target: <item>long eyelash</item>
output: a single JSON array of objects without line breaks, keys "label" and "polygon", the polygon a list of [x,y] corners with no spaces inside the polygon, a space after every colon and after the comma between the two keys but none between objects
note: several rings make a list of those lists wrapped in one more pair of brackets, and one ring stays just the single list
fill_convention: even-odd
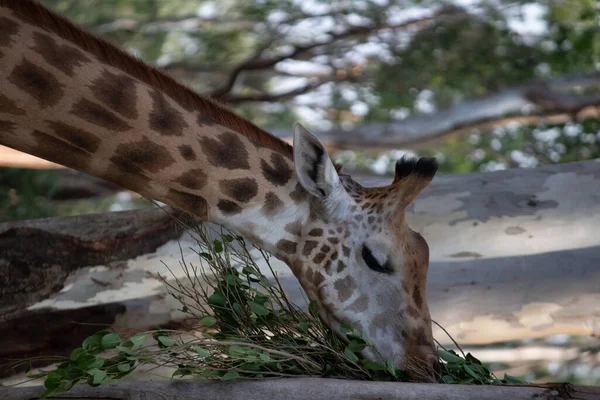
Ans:
[{"label": "long eyelash", "polygon": [[383,273],[387,273],[389,274],[395,272],[389,263],[390,262],[386,262],[384,266],[381,266],[377,259],[373,255],[370,249],[365,245],[363,245],[362,250],[362,255],[363,259],[366,263],[369,268],[377,272]]}]

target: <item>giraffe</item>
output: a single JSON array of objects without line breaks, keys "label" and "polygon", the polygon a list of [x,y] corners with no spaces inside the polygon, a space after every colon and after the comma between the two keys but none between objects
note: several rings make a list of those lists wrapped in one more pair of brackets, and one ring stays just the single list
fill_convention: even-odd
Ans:
[{"label": "giraffe", "polygon": [[375,344],[378,354],[366,348],[362,355],[368,359],[391,358],[396,367],[406,370],[415,381],[434,382],[439,369],[426,296],[426,283],[430,252],[425,239],[406,224],[405,210],[414,197],[432,181],[438,167],[434,158],[402,159],[396,163],[394,181],[386,187],[364,188],[333,163],[321,142],[300,124],[294,126],[293,147],[234,114],[226,107],[197,94],[168,76],[103,40],[88,33],[65,18],[31,0],[0,0],[0,144],[13,148],[104,179],[145,196],[222,225],[268,251],[288,265],[311,300],[317,301],[322,320],[341,336],[341,323],[350,322]]}]

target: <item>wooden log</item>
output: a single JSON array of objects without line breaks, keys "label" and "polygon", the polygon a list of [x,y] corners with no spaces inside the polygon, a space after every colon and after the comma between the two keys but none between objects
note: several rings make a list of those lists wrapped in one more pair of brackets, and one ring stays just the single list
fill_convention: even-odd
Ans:
[{"label": "wooden log", "polygon": [[[287,378],[267,380],[244,380],[224,382],[201,380],[176,380],[157,382],[114,383],[93,387],[85,385],[77,385],[68,392],[47,398],[81,400],[85,399],[138,400],[162,400],[167,399],[190,400],[205,400],[224,399],[232,400],[275,399],[298,400],[346,400],[351,399],[374,400],[378,399],[401,400],[429,399],[434,400],[462,400],[467,399],[490,400],[556,400],[563,399],[596,400],[600,397],[600,387],[584,386],[565,383],[555,383],[535,385],[452,385],[356,381],[316,378]],[[44,390],[43,386],[26,387],[0,388],[0,398],[7,400],[31,400],[39,397]]]},{"label": "wooden log", "polygon": [[86,215],[74,217],[56,218],[0,223],[0,322],[16,317],[29,306],[61,290],[68,275],[79,268],[94,265],[114,265],[119,261],[132,259],[139,255],[153,252],[157,247],[179,235],[175,221],[169,213],[162,210],[146,209],[105,214]]}]

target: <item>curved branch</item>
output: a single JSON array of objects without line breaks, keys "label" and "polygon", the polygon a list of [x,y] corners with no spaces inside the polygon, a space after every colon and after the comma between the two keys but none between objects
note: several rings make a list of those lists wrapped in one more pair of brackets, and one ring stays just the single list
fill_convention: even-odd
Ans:
[{"label": "curved branch", "polygon": [[[504,89],[496,93],[462,102],[442,111],[430,114],[415,115],[399,121],[366,123],[347,130],[337,129],[317,133],[323,142],[331,148],[388,148],[409,147],[436,140],[448,135],[464,133],[476,128],[505,125],[511,122],[530,123],[548,122],[559,123],[568,121],[574,118],[581,119],[600,115],[600,71],[585,73],[571,74],[533,82],[519,86]],[[270,132],[286,139],[292,136],[290,132],[276,129]],[[584,94],[576,94],[577,90]]]},{"label": "curved branch", "polygon": [[[262,59],[254,55],[245,61],[233,68],[226,83],[220,88],[213,91],[210,95],[216,99],[220,99],[230,92],[239,76],[244,71],[259,70],[273,67],[280,62],[297,57],[310,51],[318,47],[330,45],[339,40],[355,36],[365,35],[377,30],[389,29],[392,30],[399,30],[422,26],[438,19],[442,14],[438,15],[410,20],[400,24],[392,25],[386,23],[368,26],[353,26],[341,33],[328,32],[329,39],[322,41],[309,43],[301,45],[297,45],[290,51],[285,54],[266,59]],[[465,15],[459,15],[462,19]]]}]

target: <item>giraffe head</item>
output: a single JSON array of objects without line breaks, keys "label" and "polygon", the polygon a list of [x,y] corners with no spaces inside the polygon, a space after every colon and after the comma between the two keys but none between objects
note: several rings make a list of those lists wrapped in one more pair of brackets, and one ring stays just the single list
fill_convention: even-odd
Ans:
[{"label": "giraffe head", "polygon": [[[341,323],[351,323],[373,342],[384,359],[392,357],[396,366],[405,369],[415,380],[432,381],[438,367],[431,327],[431,321],[426,299],[426,279],[429,260],[428,245],[421,235],[408,227],[405,220],[406,208],[416,195],[429,184],[438,169],[434,158],[414,160],[401,159],[396,163],[395,178],[389,186],[376,188],[363,187],[348,176],[340,173],[317,138],[301,126],[296,124],[294,135],[294,162],[298,180],[309,195],[309,217],[303,228],[297,252],[293,260],[288,261],[308,294],[319,303],[321,316],[331,327],[339,332]],[[364,356],[371,359],[379,358],[370,350],[365,350]]]}]

